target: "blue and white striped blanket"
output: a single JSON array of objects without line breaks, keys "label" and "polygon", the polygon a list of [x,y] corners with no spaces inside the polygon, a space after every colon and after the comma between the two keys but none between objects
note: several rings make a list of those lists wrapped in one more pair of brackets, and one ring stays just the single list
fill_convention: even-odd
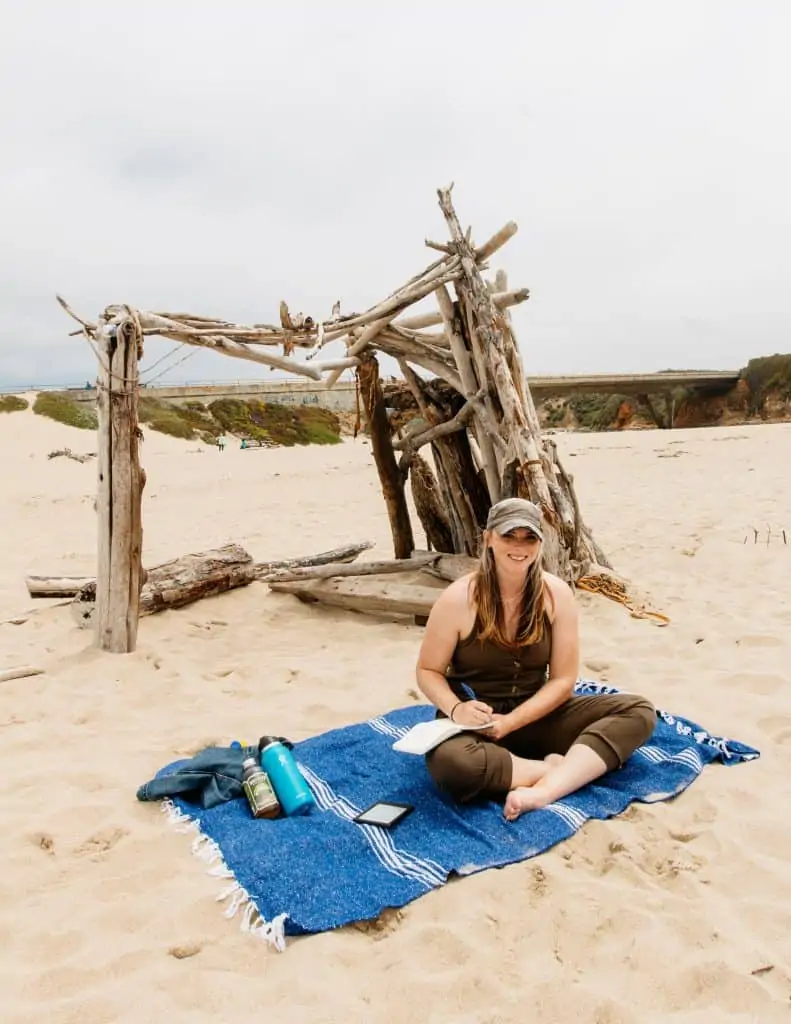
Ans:
[{"label": "blue and white striped blanket", "polygon": [[[385,908],[400,907],[444,884],[450,875],[465,875],[531,858],[573,835],[589,818],[604,819],[621,813],[632,801],[653,802],[669,799],[689,786],[712,760],[732,765],[759,757],[758,751],[737,742],[716,737],[692,722],[659,711],[655,735],[619,770],[552,805],[508,823],[502,816],[502,805],[491,801],[459,807],[437,792],[425,768],[424,758],[393,752],[391,744],[413,726],[434,716],[433,707],[416,704],[294,744],[294,753],[318,805],[307,817],[254,820],[243,798],[204,811],[177,798],[164,804],[173,822],[196,832],[193,851],[210,865],[210,872],[229,881],[217,898],[229,901],[226,916],[242,915],[242,928],[283,950],[286,936],[318,932],[377,917]],[[379,799],[413,804],[416,809],[392,830],[354,824],[353,817]],[[582,694],[612,693],[616,690],[582,680],[576,690]]]}]

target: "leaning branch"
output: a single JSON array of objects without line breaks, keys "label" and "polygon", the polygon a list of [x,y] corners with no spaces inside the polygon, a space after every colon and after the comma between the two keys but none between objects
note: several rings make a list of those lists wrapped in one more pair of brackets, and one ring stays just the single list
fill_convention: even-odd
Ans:
[{"label": "leaning branch", "polygon": [[265,582],[280,582],[311,579],[324,579],[400,573],[423,568],[437,561],[438,555],[428,553],[399,559],[376,561],[353,564],[332,564],[278,571],[260,578]]},{"label": "leaning branch", "polygon": [[406,437],[393,443],[393,448],[398,451],[406,449],[416,450],[428,443],[456,432],[464,427],[475,411],[475,403],[467,401],[453,418],[419,434]]},{"label": "leaning branch", "polygon": [[0,670],[0,682],[5,682],[34,676],[45,673],[43,669],[27,666],[10,669]]}]

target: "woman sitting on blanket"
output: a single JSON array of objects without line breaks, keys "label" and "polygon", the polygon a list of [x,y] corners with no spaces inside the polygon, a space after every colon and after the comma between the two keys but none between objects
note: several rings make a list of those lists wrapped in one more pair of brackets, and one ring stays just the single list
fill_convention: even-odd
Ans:
[{"label": "woman sitting on blanket", "polygon": [[[477,726],[490,722],[486,731],[461,732],[427,753],[427,767],[438,786],[461,803],[483,797],[505,796],[504,816],[509,820],[560,799],[619,766],[653,734],[656,711],[648,700],[632,695],[573,696],[579,665],[578,612],[569,584],[542,569],[543,534],[540,509],[526,500],[514,498],[501,501],[491,508],[483,538],[480,568],[452,583],[439,597],[430,614],[418,660],[417,679],[420,689],[442,714],[460,725]],[[463,685],[475,693],[469,700]]]}]

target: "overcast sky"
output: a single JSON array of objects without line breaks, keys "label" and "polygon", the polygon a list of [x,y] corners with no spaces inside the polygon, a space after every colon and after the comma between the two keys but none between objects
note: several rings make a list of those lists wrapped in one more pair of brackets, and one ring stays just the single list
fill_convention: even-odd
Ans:
[{"label": "overcast sky", "polygon": [[[652,370],[673,367],[739,368],[752,356],[790,350],[791,0],[539,0],[383,2],[356,0],[83,0],[0,0],[0,382],[80,382],[96,374],[92,355],[54,300],[56,290],[88,317],[113,302],[271,323],[283,297],[293,310],[324,317],[338,298],[344,311],[361,310],[385,296],[433,258],[423,239],[447,237],[435,190],[453,180],[457,210],[479,243],[511,218],[520,232],[495,258],[514,287],[529,286],[532,299],[513,313],[528,373]],[[199,352],[161,380],[265,377],[269,371],[241,361]],[[147,348],[148,365],[170,347],[153,341]]]}]

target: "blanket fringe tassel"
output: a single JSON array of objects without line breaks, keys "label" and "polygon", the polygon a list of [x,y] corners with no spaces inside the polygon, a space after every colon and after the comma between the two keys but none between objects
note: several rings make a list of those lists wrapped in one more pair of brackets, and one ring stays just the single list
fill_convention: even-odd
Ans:
[{"label": "blanket fringe tassel", "polygon": [[161,810],[167,817],[169,824],[182,834],[195,833],[191,847],[193,855],[208,865],[208,874],[219,879],[231,880],[231,884],[222,889],[215,898],[219,902],[230,901],[222,916],[232,920],[241,910],[240,930],[266,943],[281,952],[286,949],[284,927],[287,915],[282,913],[269,922],[262,916],[246,889],[237,881],[225,862],[219,847],[210,837],[201,832],[199,822],[185,814],[168,798],[162,801]]}]

